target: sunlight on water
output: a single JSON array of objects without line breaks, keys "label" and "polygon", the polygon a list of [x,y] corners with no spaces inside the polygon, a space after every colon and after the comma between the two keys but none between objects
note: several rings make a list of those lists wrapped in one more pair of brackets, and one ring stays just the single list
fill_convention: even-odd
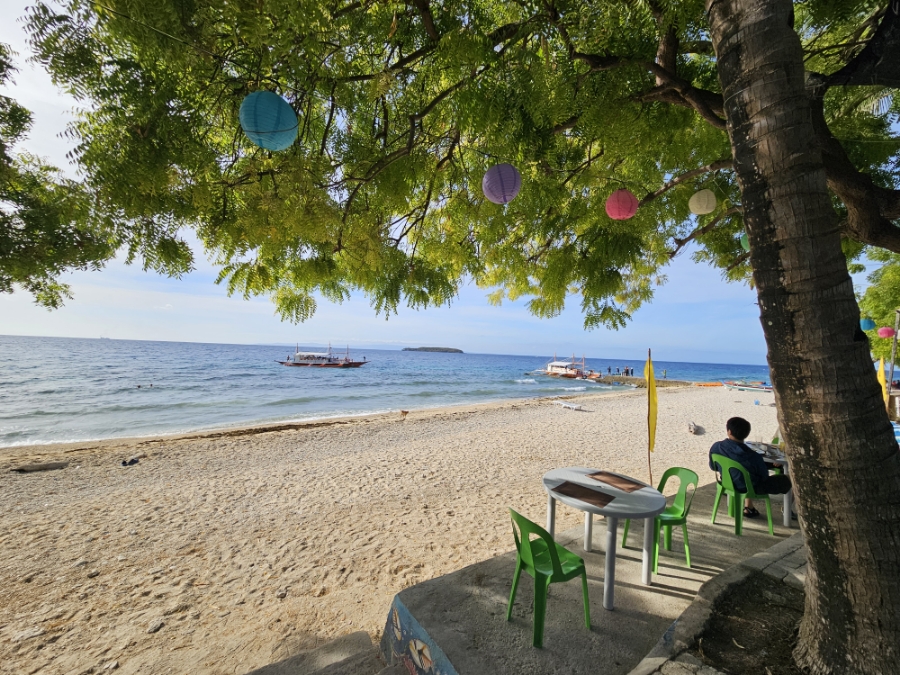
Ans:
[{"label": "sunlight on water", "polygon": [[[289,422],[479,402],[576,394],[582,392],[612,392],[627,389],[588,381],[566,381],[535,374],[550,360],[550,356],[517,356],[364,350],[351,350],[354,358],[366,357],[369,363],[358,369],[286,368],[277,363],[290,351],[284,346],[230,345],[0,336],[0,446],[152,435],[277,422]],[[669,379],[704,381],[723,379],[768,379],[767,367],[656,362],[657,374],[666,368]],[[628,366],[642,373],[643,361],[587,359],[587,367],[603,373]]]}]

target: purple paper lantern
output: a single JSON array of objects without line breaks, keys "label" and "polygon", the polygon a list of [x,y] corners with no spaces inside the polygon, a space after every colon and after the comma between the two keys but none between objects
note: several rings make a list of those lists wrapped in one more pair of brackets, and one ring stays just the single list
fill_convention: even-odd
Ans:
[{"label": "purple paper lantern", "polygon": [[496,204],[506,204],[517,196],[521,188],[521,176],[519,172],[512,164],[503,163],[491,167],[484,175],[482,183],[483,193],[488,200]]},{"label": "purple paper lantern", "polygon": [[895,333],[894,329],[890,327],[882,327],[878,329],[877,333],[880,338],[890,338],[894,337]]},{"label": "purple paper lantern", "polygon": [[612,193],[607,200],[605,207],[607,215],[614,220],[627,220],[634,216],[638,207],[638,200],[628,189],[619,189]]}]

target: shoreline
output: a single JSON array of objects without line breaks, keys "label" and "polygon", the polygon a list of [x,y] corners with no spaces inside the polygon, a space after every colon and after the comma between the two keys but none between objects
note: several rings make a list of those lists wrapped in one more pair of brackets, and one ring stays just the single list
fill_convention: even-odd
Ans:
[{"label": "shoreline", "polygon": [[[336,425],[359,419],[378,419],[398,414],[399,409],[353,414],[304,418],[281,421],[241,422],[233,426],[217,426],[180,431],[151,433],[139,436],[118,436],[90,439],[0,445],[0,461],[7,453],[30,450],[43,455],[57,449],[70,453],[75,448],[89,444],[96,447],[118,444],[132,446],[159,440],[175,440],[191,438],[215,438],[225,436],[236,436],[274,431]],[[520,402],[534,401],[565,400],[581,396],[602,398],[632,394],[634,389],[617,391],[579,391],[568,394],[522,398],[508,398],[486,401],[475,401],[421,408],[410,408],[409,413],[439,412],[445,410],[475,406],[500,406]],[[640,389],[646,389],[646,383],[643,377],[633,377],[617,376],[614,382]],[[657,380],[657,388],[692,387],[698,383],[670,380]]]},{"label": "shoreline", "polygon": [[[232,427],[220,427],[200,430],[136,436],[127,436],[81,441],[66,441],[25,445],[0,446],[0,461],[12,454],[26,454],[30,452],[41,456],[61,452],[65,454],[90,450],[114,448],[118,446],[135,448],[156,443],[243,437],[276,432],[298,431],[333,427],[361,422],[401,422],[405,419],[399,417],[399,409],[385,412],[365,413],[276,423],[242,424]],[[406,417],[410,420],[471,411],[506,408],[514,405],[543,403],[576,398],[597,399],[631,396],[639,393],[634,389],[604,393],[598,392],[575,392],[571,394],[519,399],[507,399],[410,409]]]}]

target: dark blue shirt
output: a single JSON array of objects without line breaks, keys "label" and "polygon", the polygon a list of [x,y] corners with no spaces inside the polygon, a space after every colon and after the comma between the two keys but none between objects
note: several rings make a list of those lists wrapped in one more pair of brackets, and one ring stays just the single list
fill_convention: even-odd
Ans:
[{"label": "dark blue shirt", "polygon": [[[709,465],[711,470],[717,471],[718,467],[712,462],[712,455],[717,454],[733,460],[742,465],[748,472],[755,490],[768,476],[768,468],[761,455],[743,443],[729,439],[715,442],[711,447]],[[738,471],[732,469],[731,477],[736,489],[742,493],[746,488],[743,477]]]}]

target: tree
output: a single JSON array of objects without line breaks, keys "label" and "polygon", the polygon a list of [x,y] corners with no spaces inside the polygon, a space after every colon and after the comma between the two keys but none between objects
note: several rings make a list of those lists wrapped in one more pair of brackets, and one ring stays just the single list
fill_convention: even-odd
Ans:
[{"label": "tree", "polygon": [[[32,294],[38,303],[49,308],[59,307],[64,297],[68,297],[68,287],[56,281],[59,274],[68,269],[97,268],[114,254],[114,249],[102,231],[85,226],[91,204],[77,183],[61,178],[53,168],[28,155],[12,156],[10,147],[25,135],[31,123],[31,117],[27,110],[8,97],[0,96],[0,292],[11,293],[17,284]],[[0,83],[7,83],[13,71],[9,49],[0,43]]]},{"label": "tree", "polygon": [[[900,8],[846,0],[820,0],[792,6],[787,0],[645,1],[465,0],[392,2],[264,0],[256,4],[121,0],[100,4],[71,0],[62,14],[38,4],[28,19],[35,52],[60,85],[84,102],[87,110],[74,125],[78,161],[100,208],[149,227],[193,226],[218,261],[231,292],[272,295],[282,316],[300,321],[314,312],[316,294],[338,302],[354,289],[366,292],[379,312],[451,301],[461,280],[471,278],[492,292],[492,299],[526,297],[537,316],[554,316],[569,297],[580,297],[586,326],[621,326],[635,307],[650,299],[668,260],[691,244],[732,279],[750,279],[757,288],[784,438],[787,442],[810,553],[807,605],[796,657],[813,673],[878,673],[892,670],[900,632],[893,610],[900,602],[900,461],[873,373],[846,264],[870,245],[900,252],[897,143],[889,137],[900,64]],[[248,92],[270,89],[284,96],[301,116],[298,140],[282,154],[259,150],[239,131],[238,108]],[[507,206],[491,205],[480,196],[480,181],[489,165],[510,161],[522,171],[525,189]],[[614,222],[603,214],[605,197],[622,185],[639,194],[641,207],[632,220]],[[690,218],[687,200],[701,186],[715,190],[721,206],[707,217]],[[749,236],[750,254],[739,245],[744,228]]]},{"label": "tree", "polygon": [[[840,243],[841,233],[827,186],[829,144],[819,144],[817,105],[830,85],[847,81],[847,70],[866,73],[864,82],[890,81],[900,64],[885,47],[866,61],[852,62],[830,76],[806,76],[799,37],[793,32],[791,4],[758,0],[722,0],[710,4],[711,35],[718,57],[718,67],[751,249],[751,259],[781,426],[788,445],[796,493],[802,506],[809,558],[805,608],[795,658],[811,672],[877,673],[894,671],[900,623],[894,608],[900,600],[900,585],[894,569],[900,547],[900,459],[871,365],[868,340],[859,325],[859,313]],[[850,200],[847,206],[852,227],[878,229],[872,221],[883,217],[876,207]],[[900,3],[884,15],[875,36],[900,26]]]},{"label": "tree", "polygon": [[[881,267],[868,276],[870,283],[860,301],[860,307],[865,315],[876,322],[876,328],[895,325],[896,311],[900,306],[900,256],[882,249],[876,249],[868,253],[870,259],[882,263]],[[867,331],[872,345],[872,352],[875,357],[890,358],[893,340],[889,338],[879,338],[875,330]]]},{"label": "tree", "polygon": [[[69,286],[57,280],[62,273],[74,270],[100,270],[122,246],[127,246],[129,263],[139,254],[143,257],[145,269],[154,269],[176,276],[191,268],[191,254],[186,245],[159,227],[147,228],[124,222],[113,213],[105,213],[98,209],[90,190],[80,182],[65,177],[54,167],[27,153],[13,153],[11,148],[25,137],[32,123],[30,112],[9,97],[0,96],[0,293],[12,293],[17,286],[31,293],[38,304],[50,309],[59,308],[70,295]],[[15,71],[8,46],[0,43],[0,84],[7,83]]]}]

